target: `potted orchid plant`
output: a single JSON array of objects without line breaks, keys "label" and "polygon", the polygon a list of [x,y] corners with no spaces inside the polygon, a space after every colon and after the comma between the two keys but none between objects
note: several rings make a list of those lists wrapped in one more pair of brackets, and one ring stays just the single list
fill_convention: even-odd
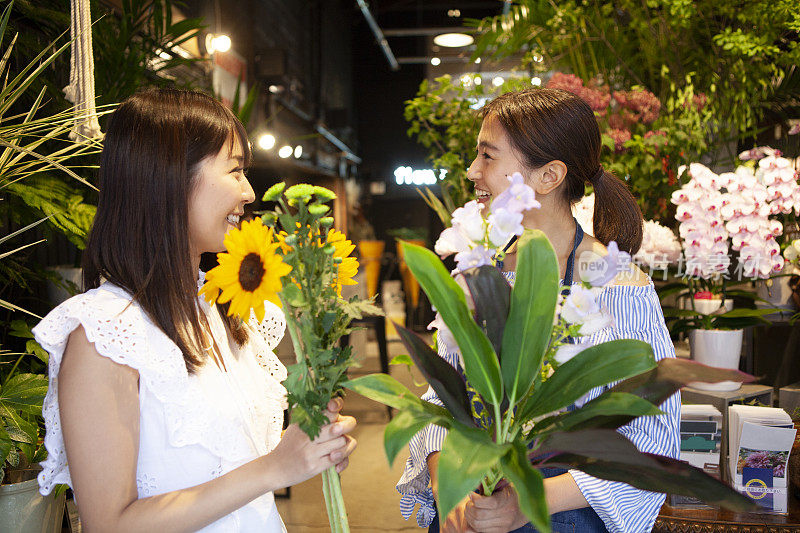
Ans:
[{"label": "potted orchid plant", "polygon": [[[740,165],[735,171],[717,174],[698,162],[679,169],[680,174],[686,173],[689,179],[672,196],[672,202],[677,205],[676,217],[683,246],[683,280],[661,291],[661,298],[676,292],[686,303],[685,308],[665,308],[664,313],[672,333],[688,332],[692,357],[708,365],[730,368],[738,368],[744,326],[770,322],[763,316],[777,312],[772,306],[760,309],[732,309],[733,296],[759,300],[752,292],[734,288],[752,280],[765,279],[782,270],[784,264],[776,238],[782,234],[783,225],[769,217],[780,210],[780,196],[773,186],[774,180],[771,173],[758,173],[750,166]],[[733,381],[716,384],[692,384],[706,390],[735,390],[740,385]],[[737,252],[735,265],[731,260],[730,252]]]},{"label": "potted orchid plant", "polygon": [[[574,287],[568,297],[561,297],[556,254],[543,232],[522,228],[522,211],[538,207],[533,191],[515,174],[508,189],[495,199],[488,214],[478,202],[469,202],[452,214],[453,226],[444,231],[435,248],[442,255],[456,254],[456,277],[466,287],[465,291],[432,251],[405,243],[406,262],[439,313],[440,334],[458,346],[463,359],[464,377],[444,360],[420,337],[403,327],[396,326],[411,358],[442,401],[444,408],[423,401],[390,376],[383,374],[358,377],[344,386],[400,411],[386,427],[384,443],[390,463],[416,432],[433,423],[449,429],[439,460],[439,515],[444,516],[473,489],[490,495],[504,479],[514,485],[522,510],[538,531],[551,531],[540,468],[553,466],[575,468],[601,478],[622,481],[643,489],[691,495],[729,508],[746,509],[752,504],[733,490],[699,470],[669,458],[641,453],[615,429],[640,416],[661,414],[658,406],[682,386],[694,380],[751,379],[738,371],[714,369],[683,360],[665,359],[656,363],[650,345],[636,340],[620,340],[594,345],[580,342],[580,338],[608,325],[611,318],[594,297],[629,259],[611,243],[607,257],[599,258],[590,280]],[[516,282],[513,288],[491,262],[497,251],[513,234],[519,236]],[[592,388],[617,381],[613,388],[588,403],[583,399]],[[582,406],[574,411],[564,409],[573,404]]]}]

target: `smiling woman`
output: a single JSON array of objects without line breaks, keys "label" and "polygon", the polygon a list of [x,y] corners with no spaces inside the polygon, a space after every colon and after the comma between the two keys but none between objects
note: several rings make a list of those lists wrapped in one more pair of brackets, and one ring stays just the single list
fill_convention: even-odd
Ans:
[{"label": "smiling woman", "polygon": [[[497,224],[504,204],[515,202],[526,207],[519,222],[523,228],[543,231],[555,251],[563,291],[577,307],[566,309],[587,326],[584,335],[557,357],[571,359],[585,347],[619,339],[637,339],[651,345],[656,360],[675,357],[652,281],[634,267],[623,276],[618,272],[590,272],[579,263],[586,256],[613,258],[622,252],[635,253],[642,241],[642,216],[626,185],[600,166],[600,134],[592,109],[580,98],[561,90],[536,89],[505,93],[485,105],[475,158],[468,170],[466,178],[474,182],[478,199],[453,212],[453,227],[444,231],[435,251],[443,255],[457,251],[461,240],[474,238],[475,229],[468,222],[470,212],[481,211]],[[480,531],[535,531],[510,485],[484,497],[474,494],[458,503],[447,516],[438,517],[435,503],[440,453],[449,433],[441,426],[430,425],[415,435],[409,443],[410,457],[396,489],[403,494],[400,511],[408,518],[416,504],[421,504],[416,519],[431,532]],[[613,532],[650,530],[665,496],[623,484],[593,477],[579,470],[546,469],[544,493],[554,531]],[[660,407],[665,415],[640,417],[617,429],[644,452],[677,457],[679,395],[672,395]],[[571,213],[571,205],[583,197],[587,182],[595,189],[594,235],[585,234]],[[458,346],[443,339],[463,341],[444,334],[438,336],[438,354],[464,376],[464,357]],[[517,254],[514,242],[504,247],[496,241],[495,245],[506,252],[499,267],[512,286],[517,280]],[[580,285],[584,273],[609,283],[589,299]],[[491,261],[473,251],[456,260],[461,270]],[[444,405],[432,387],[421,399],[440,405]],[[594,387],[583,400],[597,399],[609,386]],[[594,312],[601,308],[611,311],[613,322]]]},{"label": "smiling woman", "polygon": [[[85,292],[56,307],[34,330],[35,337],[50,354],[50,384],[44,406],[48,455],[39,478],[42,493],[49,493],[58,482],[72,485],[84,527],[101,531],[286,531],[273,500],[272,491],[303,481],[329,468],[344,469],[356,442],[347,434],[356,425],[353,418],[339,416],[341,401],[328,402],[324,427],[313,441],[294,423],[281,436],[287,371],[272,351],[285,331],[285,316],[275,304],[252,299],[267,296],[287,269],[256,241],[221,271],[224,304],[208,303],[198,297],[200,254],[224,250],[227,234],[239,233],[239,216],[255,196],[243,172],[251,158],[244,128],[226,107],[205,94],[176,90],[150,90],[131,97],[117,108],[108,127],[100,169],[100,195],[97,214],[84,257]],[[260,308],[249,321],[228,316],[232,298],[236,306]],[[244,289],[250,299],[244,302],[234,299]]]}]

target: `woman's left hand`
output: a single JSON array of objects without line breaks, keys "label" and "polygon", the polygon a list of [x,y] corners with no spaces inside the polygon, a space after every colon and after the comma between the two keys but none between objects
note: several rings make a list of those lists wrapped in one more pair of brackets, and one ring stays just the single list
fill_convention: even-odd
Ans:
[{"label": "woman's left hand", "polygon": [[520,527],[529,521],[520,513],[516,493],[511,485],[507,485],[489,496],[484,496],[471,492],[464,513],[470,532],[491,533],[506,533]]}]

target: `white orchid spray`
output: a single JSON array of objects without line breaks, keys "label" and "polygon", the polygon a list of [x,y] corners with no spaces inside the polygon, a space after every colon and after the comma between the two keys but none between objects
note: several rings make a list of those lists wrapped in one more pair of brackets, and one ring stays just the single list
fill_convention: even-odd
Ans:
[{"label": "white orchid spray", "polygon": [[523,211],[542,207],[535,197],[535,191],[525,184],[523,176],[518,172],[507,178],[511,185],[492,202],[488,216],[483,215],[484,205],[474,200],[455,210],[452,215],[452,226],[444,230],[435,244],[435,252],[443,258],[454,254],[458,271],[464,271],[468,269],[492,264],[500,248],[506,244],[513,236],[520,236],[524,230],[522,225]]}]

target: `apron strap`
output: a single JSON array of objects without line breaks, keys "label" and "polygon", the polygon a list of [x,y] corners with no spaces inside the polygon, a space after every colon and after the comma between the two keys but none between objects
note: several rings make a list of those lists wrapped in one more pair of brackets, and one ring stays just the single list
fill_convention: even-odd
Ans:
[{"label": "apron strap", "polygon": [[568,258],[563,283],[562,295],[566,296],[570,294],[573,277],[575,257],[576,251],[582,240],[584,235],[583,229],[574,217],[573,217],[576,227],[572,250]]}]

